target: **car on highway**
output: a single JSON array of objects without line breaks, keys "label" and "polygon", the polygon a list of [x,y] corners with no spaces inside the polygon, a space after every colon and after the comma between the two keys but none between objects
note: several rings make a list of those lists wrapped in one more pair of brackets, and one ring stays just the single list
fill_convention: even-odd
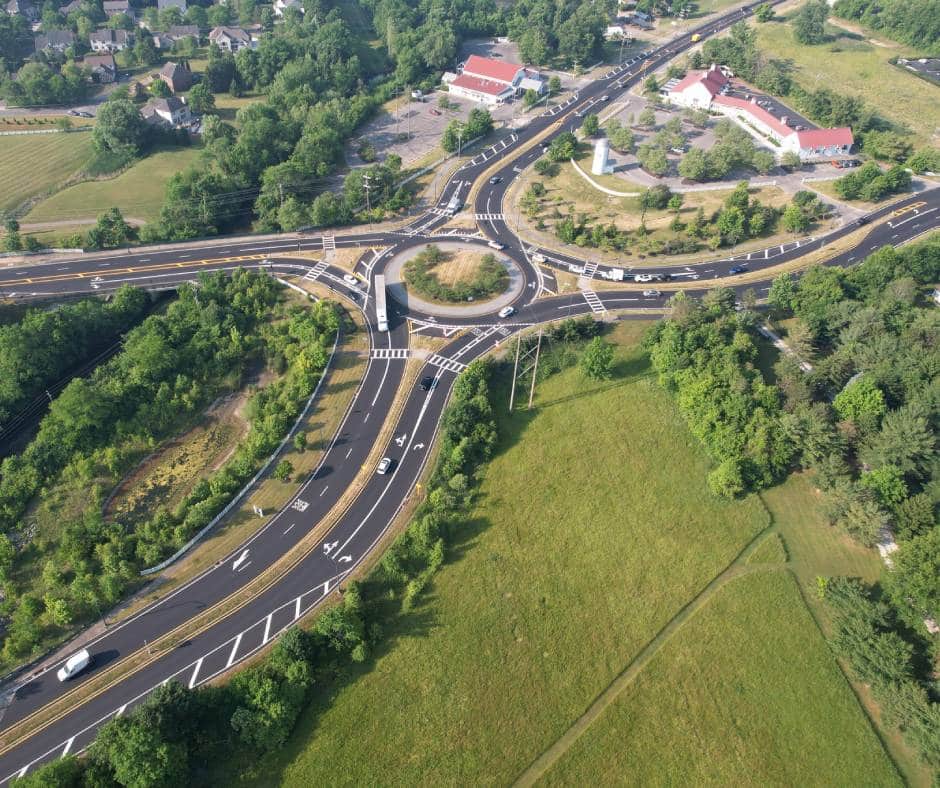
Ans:
[{"label": "car on highway", "polygon": [[748,267],[745,265],[737,265],[729,268],[729,274],[734,275],[743,273],[747,271]]},{"label": "car on highway", "polygon": [[423,378],[420,382],[420,386],[421,390],[427,392],[433,390],[436,386],[436,379],[432,376],[428,376]]},{"label": "car on highway", "polygon": [[870,220],[868,216],[861,216],[856,219],[855,224],[860,226],[867,224]]},{"label": "car on highway", "polygon": [[57,676],[60,682],[64,682],[73,678],[87,668],[92,663],[92,658],[87,649],[83,649],[72,655],[58,671]]},{"label": "car on highway", "polygon": [[610,96],[607,94],[605,94],[600,97],[600,102],[605,102],[609,101]]},{"label": "car on highway", "polygon": [[511,306],[507,306],[498,311],[498,317],[503,319],[508,317],[515,313],[515,308]]},{"label": "car on highway", "polygon": [[501,183],[503,180],[503,178],[499,176],[494,176],[490,178],[489,179],[489,184],[491,185],[495,185]]},{"label": "car on highway", "polygon": [[637,283],[646,283],[650,282],[654,280],[654,276],[651,274],[638,274],[634,276],[634,281]]},{"label": "car on highway", "polygon": [[383,457],[380,461],[376,469],[376,473],[379,475],[384,475],[388,473],[392,465],[392,459],[388,457]]},{"label": "car on highway", "polygon": [[344,274],[343,277],[344,282],[351,286],[356,286],[360,283],[355,276],[348,274]]},{"label": "car on highway", "polygon": [[654,289],[648,289],[643,291],[642,295],[645,297],[658,297],[662,295],[661,291]]}]

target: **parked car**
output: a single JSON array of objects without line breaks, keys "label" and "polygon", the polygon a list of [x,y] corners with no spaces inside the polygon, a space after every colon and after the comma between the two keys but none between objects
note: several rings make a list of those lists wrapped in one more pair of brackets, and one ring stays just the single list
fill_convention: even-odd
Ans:
[{"label": "parked car", "polygon": [[64,682],[73,678],[87,668],[91,664],[92,659],[87,649],[83,649],[72,655],[58,671],[57,676],[60,682]]},{"label": "parked car", "polygon": [[392,459],[388,457],[383,457],[380,461],[375,472],[380,475],[384,475],[388,473],[392,465]]},{"label": "parked car", "polygon": [[515,313],[514,307],[510,306],[506,306],[498,312],[498,317],[502,319],[508,318],[510,316]]},{"label": "parked car", "polygon": [[747,271],[748,269],[746,265],[737,265],[732,267],[729,271],[729,275],[734,275],[742,273]]}]

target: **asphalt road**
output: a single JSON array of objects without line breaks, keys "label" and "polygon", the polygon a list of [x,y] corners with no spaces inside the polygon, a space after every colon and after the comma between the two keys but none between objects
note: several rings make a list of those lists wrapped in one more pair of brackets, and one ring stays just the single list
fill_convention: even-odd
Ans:
[{"label": "asphalt road", "polygon": [[[588,111],[607,94],[612,98],[690,45],[691,33],[711,34],[743,18],[737,10],[611,72],[562,105],[549,109],[516,135],[480,153],[451,177],[436,206],[401,230],[299,239],[221,241],[216,245],[130,253],[117,257],[90,257],[7,270],[0,280],[1,295],[25,298],[110,291],[126,283],[154,289],[172,288],[204,271],[254,267],[320,281],[360,306],[368,318],[371,358],[363,381],[323,461],[290,503],[249,540],[209,570],[123,623],[114,626],[90,645],[95,667],[67,685],[58,682],[53,669],[41,675],[26,675],[0,720],[0,730],[6,730],[155,640],[244,587],[301,542],[339,501],[364,464],[378,438],[402,378],[409,349],[409,330],[453,337],[444,349],[428,358],[417,379],[434,375],[438,384],[429,392],[413,387],[383,453],[394,461],[387,475],[369,474],[365,486],[313,550],[286,571],[268,589],[232,614],[222,615],[198,635],[167,652],[153,655],[152,661],[86,702],[79,701],[55,721],[0,753],[0,782],[48,760],[85,748],[101,724],[139,703],[154,687],[173,677],[190,687],[202,684],[253,654],[335,590],[382,539],[420,478],[454,379],[465,366],[525,326],[585,314],[663,306],[671,295],[668,282],[648,285],[662,294],[647,298],[636,290],[589,290],[548,298],[558,290],[551,270],[577,268],[589,280],[611,269],[571,256],[524,247],[502,213],[505,194],[514,177],[543,153],[539,145],[503,167],[491,168],[535,136],[551,137],[581,123],[574,113]],[[466,238],[473,245],[497,240],[525,273],[525,286],[509,319],[486,316],[471,323],[414,312],[407,314],[390,298],[390,333],[376,331],[373,303],[365,283],[355,288],[345,283],[339,269],[283,256],[286,252],[341,247],[389,246],[385,253],[365,253],[356,270],[366,283],[399,251],[441,236],[448,202],[455,193],[464,201],[484,173],[502,178],[497,184],[483,179],[472,206],[481,232]],[[881,246],[898,244],[940,226],[940,191],[927,191],[869,215],[874,218],[896,213],[889,222],[876,226],[851,250],[828,261],[828,265],[850,265]],[[703,282],[691,295],[706,293],[709,281],[743,264],[751,273],[795,259],[859,228],[851,224],[823,238],[798,240],[784,246],[670,270],[674,276]],[[737,287],[738,292],[752,287],[761,297],[769,287],[770,279]],[[546,256],[542,266],[530,262],[535,251]],[[652,268],[631,270],[631,274],[657,272]]]}]

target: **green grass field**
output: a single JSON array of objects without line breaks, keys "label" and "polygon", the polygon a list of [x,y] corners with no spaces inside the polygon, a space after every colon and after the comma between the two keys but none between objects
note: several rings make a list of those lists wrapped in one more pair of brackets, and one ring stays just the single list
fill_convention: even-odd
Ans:
[{"label": "green grass field", "polygon": [[[560,373],[539,387],[536,410],[507,418],[501,399],[501,448],[487,469],[479,500],[422,605],[392,626],[372,663],[352,671],[347,681],[321,689],[285,750],[264,760],[223,765],[211,780],[256,785],[370,784],[509,784],[558,739],[640,654],[665,663],[649,682],[672,670],[671,643],[697,644],[696,630],[686,637],[684,619],[711,621],[712,648],[704,657],[709,675],[686,721],[673,720],[673,708],[683,700],[659,689],[646,731],[597,732],[598,756],[606,762],[630,758],[615,782],[665,781],[653,755],[621,746],[625,737],[643,735],[663,751],[699,750],[729,758],[721,774],[738,776],[747,764],[762,760],[772,775],[855,785],[866,774],[897,781],[891,767],[789,579],[775,581],[744,594],[701,596],[703,614],[694,617],[695,600],[773,520],[758,496],[727,504],[710,496],[704,483],[709,463],[694,438],[685,430],[670,398],[658,387],[637,344],[645,323],[619,323],[612,336],[619,344],[616,379],[604,384],[586,384],[577,368]],[[607,784],[604,764],[591,762],[571,774],[570,784]],[[751,640],[739,665],[728,666],[728,652],[743,640]],[[751,725],[762,702],[769,706],[758,729],[737,732],[735,722]],[[799,693],[804,654],[811,656],[811,679]],[[811,743],[814,752],[803,766],[796,753]],[[755,551],[777,560],[780,553],[759,543]],[[656,637],[671,623],[683,635]],[[695,687],[694,675],[676,677],[683,686]],[[784,636],[797,638],[782,651],[777,642]],[[587,746],[596,736],[591,727],[582,738]],[[710,697],[708,687],[727,688]],[[765,631],[780,630],[768,643]],[[807,730],[793,730],[801,718]]]},{"label": "green grass field", "polygon": [[0,210],[7,211],[13,210],[30,198],[41,195],[59,186],[81,170],[91,154],[91,134],[82,132],[67,133],[4,136],[0,146]]},{"label": "green grass field", "polygon": [[579,738],[540,784],[579,785],[587,779],[599,785],[724,785],[747,786],[788,785],[898,785],[902,784],[806,609],[791,575],[784,572],[763,571],[733,579],[681,628],[587,732]]},{"label": "green grass field", "polygon": [[79,219],[93,219],[110,207],[119,207],[125,217],[148,221],[157,218],[163,200],[166,183],[173,174],[183,169],[196,160],[200,152],[198,147],[172,149],[156,152],[139,161],[125,171],[112,178],[84,182],[63,190],[38,204],[22,221],[25,222],[73,221]]},{"label": "green grass field", "polygon": [[830,25],[830,31],[838,35],[833,41],[817,46],[801,46],[794,42],[791,25],[783,22],[770,22],[756,25],[758,49],[767,57],[792,61],[796,81],[806,89],[828,87],[842,93],[860,96],[882,117],[913,132],[915,144],[919,146],[940,144],[940,103],[937,99],[937,92],[920,79],[895,67],[888,62],[891,57],[915,54],[902,45],[891,42],[880,35],[874,36],[882,45],[877,45],[855,34]]}]

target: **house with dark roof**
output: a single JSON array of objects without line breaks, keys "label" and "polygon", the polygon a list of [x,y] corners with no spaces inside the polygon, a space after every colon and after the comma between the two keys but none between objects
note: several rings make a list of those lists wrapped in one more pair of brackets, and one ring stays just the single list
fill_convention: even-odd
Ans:
[{"label": "house with dark roof", "polygon": [[107,17],[110,18],[119,14],[124,14],[133,19],[136,18],[136,12],[130,4],[128,0],[103,0],[102,6]]},{"label": "house with dark roof", "polygon": [[19,15],[25,17],[29,22],[36,21],[40,16],[40,11],[35,5],[27,0],[8,0],[4,7],[7,14],[11,16]]},{"label": "house with dark roof", "polygon": [[122,30],[101,29],[90,34],[89,39],[91,49],[96,52],[114,52],[123,50],[133,45],[134,38],[132,33]]},{"label": "house with dark roof", "polygon": [[209,34],[208,38],[210,43],[224,50],[235,52],[245,47],[255,48],[257,44],[257,39],[250,34],[244,28],[236,27],[221,26],[213,29]]},{"label": "house with dark roof", "polygon": [[72,1],[64,5],[59,8],[59,13],[66,17],[71,13],[80,10],[82,5],[82,0],[70,0]]},{"label": "house with dark roof", "polygon": [[184,61],[180,62],[169,62],[164,65],[159,72],[158,76],[170,89],[174,93],[182,92],[188,90],[191,86],[193,81],[192,74],[188,63]]},{"label": "house with dark roof", "polygon": [[176,127],[186,125],[191,122],[192,118],[190,110],[184,99],[173,96],[168,98],[156,98],[151,100],[141,108],[141,114],[145,121],[152,124]]},{"label": "house with dark roof", "polygon": [[117,66],[113,55],[109,53],[100,55],[86,55],[83,60],[83,65],[89,70],[91,80],[96,83],[105,84],[113,83],[117,78]]},{"label": "house with dark roof", "polygon": [[38,35],[34,38],[35,52],[48,51],[62,52],[75,43],[75,35],[70,30],[51,30],[46,33]]},{"label": "house with dark roof", "polygon": [[200,31],[198,25],[175,25],[169,27],[165,34],[173,41],[178,41],[190,37],[194,39],[198,43],[200,36]]},{"label": "house with dark roof", "polygon": [[179,9],[181,13],[185,13],[187,6],[186,0],[157,0],[157,4],[158,10],[164,10],[168,8],[174,7]]}]

